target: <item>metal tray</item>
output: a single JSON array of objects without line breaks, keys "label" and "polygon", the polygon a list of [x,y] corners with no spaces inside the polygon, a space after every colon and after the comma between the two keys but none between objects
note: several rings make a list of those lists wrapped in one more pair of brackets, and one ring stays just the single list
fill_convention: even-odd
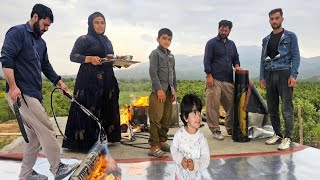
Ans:
[{"label": "metal tray", "polygon": [[129,66],[133,64],[140,63],[140,61],[131,61],[133,60],[129,61],[125,60],[113,59],[107,60],[109,59],[101,59],[101,63],[113,63],[114,66],[121,66],[121,67],[125,66]]}]

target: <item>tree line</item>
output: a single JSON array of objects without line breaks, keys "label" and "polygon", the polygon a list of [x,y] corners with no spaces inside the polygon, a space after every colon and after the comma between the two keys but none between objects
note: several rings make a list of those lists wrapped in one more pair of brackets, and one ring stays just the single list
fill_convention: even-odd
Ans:
[{"label": "tree line", "polygon": [[[295,123],[294,132],[292,137],[295,142],[299,142],[298,110],[298,106],[301,106],[302,113],[304,136],[304,144],[312,145],[320,142],[320,83],[312,82],[298,82],[298,84],[294,91],[294,113]],[[205,82],[201,80],[196,81],[184,80],[178,80],[177,85],[178,92],[177,93],[177,101],[180,102],[185,94],[192,93],[198,95],[205,105]],[[151,92],[151,84],[150,80],[125,80],[119,79],[118,82],[121,93],[130,92]],[[11,111],[5,99],[5,80],[0,80],[0,123],[11,119],[15,119],[15,117]],[[53,94],[53,107],[57,116],[67,116],[68,114],[70,103],[69,99],[57,92]],[[50,103],[51,103],[50,98],[53,88],[52,83],[44,79],[42,92],[44,97],[43,102],[50,117],[52,114]],[[72,93],[75,82],[75,78],[65,78],[64,81],[69,87]],[[257,88],[262,97],[265,99],[265,90]],[[254,82],[256,87],[258,87],[258,81]],[[124,106],[126,104],[120,104],[120,106]]]}]

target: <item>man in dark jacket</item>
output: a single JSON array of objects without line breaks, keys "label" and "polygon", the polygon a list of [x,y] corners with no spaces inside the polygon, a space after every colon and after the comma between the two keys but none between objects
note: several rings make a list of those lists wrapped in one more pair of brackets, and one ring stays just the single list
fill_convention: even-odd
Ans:
[{"label": "man in dark jacket", "polygon": [[[291,137],[294,125],[293,108],[293,89],[296,85],[296,79],[298,75],[298,70],[300,63],[300,56],[298,42],[296,35],[293,32],[286,30],[282,27],[283,17],[283,13],[281,8],[280,8],[269,11],[269,21],[273,31],[262,40],[262,50],[260,70],[260,88],[266,88],[266,94],[268,110],[273,128],[275,132],[274,136],[270,139],[266,141],[266,144],[271,145],[281,143],[278,147],[279,150],[284,150],[289,148],[292,146]],[[285,134],[283,138],[280,124],[279,105],[279,97],[281,97],[282,105],[282,113],[285,124]]]},{"label": "man in dark jacket", "polygon": [[31,15],[31,19],[25,24],[18,25],[10,28],[6,34],[1,53],[1,61],[5,77],[7,82],[6,87],[6,98],[11,108],[18,100],[21,103],[20,112],[29,141],[29,143],[24,143],[24,154],[19,179],[48,179],[47,176],[39,174],[32,169],[36,161],[38,153],[42,149],[50,164],[50,170],[56,179],[62,179],[71,173],[77,166],[77,164],[69,165],[64,164],[60,162],[61,152],[54,130],[42,104],[42,83],[41,72],[56,86],[68,92],[68,88],[63,82],[53,69],[48,59],[46,43],[41,37],[44,32],[48,31],[49,27],[53,21],[53,15],[51,9],[41,4],[36,4],[33,8]]},{"label": "man in dark jacket", "polygon": [[236,69],[240,67],[239,57],[235,43],[231,40],[227,38],[232,28],[232,22],[227,20],[223,20],[219,22],[219,26],[218,30],[219,32],[218,36],[209,40],[206,45],[204,59],[204,70],[207,75],[206,78],[206,110],[207,122],[209,127],[213,134],[213,137],[218,140],[222,140],[225,138],[221,133],[219,125],[219,121],[220,113],[219,114],[220,104],[221,104],[226,112],[225,125],[228,134],[232,133],[233,122],[234,100],[234,91],[233,76],[234,68]]}]

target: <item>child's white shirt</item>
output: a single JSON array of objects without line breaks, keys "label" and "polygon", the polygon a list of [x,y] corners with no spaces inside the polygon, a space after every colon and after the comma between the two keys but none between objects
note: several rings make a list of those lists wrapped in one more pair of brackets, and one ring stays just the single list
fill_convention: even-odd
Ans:
[{"label": "child's white shirt", "polygon": [[[199,129],[197,131],[195,134],[190,134],[186,131],[184,127],[182,127],[175,133],[171,148],[171,154],[173,159],[176,163],[176,173],[179,179],[180,180],[195,180],[202,179],[202,173],[208,166],[210,162],[210,154],[208,145],[207,141],[205,137]],[[194,163],[194,171],[189,171],[188,169],[184,169],[181,164],[183,157],[188,159],[192,159]]]}]

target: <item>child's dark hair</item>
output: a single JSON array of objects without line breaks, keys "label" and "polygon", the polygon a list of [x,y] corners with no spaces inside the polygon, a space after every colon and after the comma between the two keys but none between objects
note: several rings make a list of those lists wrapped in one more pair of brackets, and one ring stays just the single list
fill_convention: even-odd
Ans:
[{"label": "child's dark hair", "polygon": [[158,38],[160,38],[161,35],[166,34],[171,37],[172,37],[173,34],[171,30],[167,28],[163,28],[159,30],[158,34]]},{"label": "child's dark hair", "polygon": [[229,27],[230,31],[232,29],[233,25],[231,21],[225,20],[221,20],[219,23],[219,28],[222,27]]},{"label": "child's dark hair", "polygon": [[197,95],[191,94],[186,94],[183,98],[180,105],[180,109],[181,113],[180,117],[185,126],[187,125],[186,119],[188,119],[188,116],[190,112],[193,112],[194,105],[195,106],[197,111],[201,112],[202,108],[202,104],[201,100]]},{"label": "child's dark hair", "polygon": [[269,17],[272,17],[270,16],[278,12],[280,13],[281,17],[283,16],[283,12],[281,8],[277,8],[272,10],[269,12]]},{"label": "child's dark hair", "polygon": [[52,11],[50,8],[42,4],[35,4],[33,8],[31,14],[31,19],[35,13],[36,14],[38,15],[38,19],[40,20],[42,19],[46,19],[48,17],[51,21],[52,24],[54,20],[54,19]]}]

